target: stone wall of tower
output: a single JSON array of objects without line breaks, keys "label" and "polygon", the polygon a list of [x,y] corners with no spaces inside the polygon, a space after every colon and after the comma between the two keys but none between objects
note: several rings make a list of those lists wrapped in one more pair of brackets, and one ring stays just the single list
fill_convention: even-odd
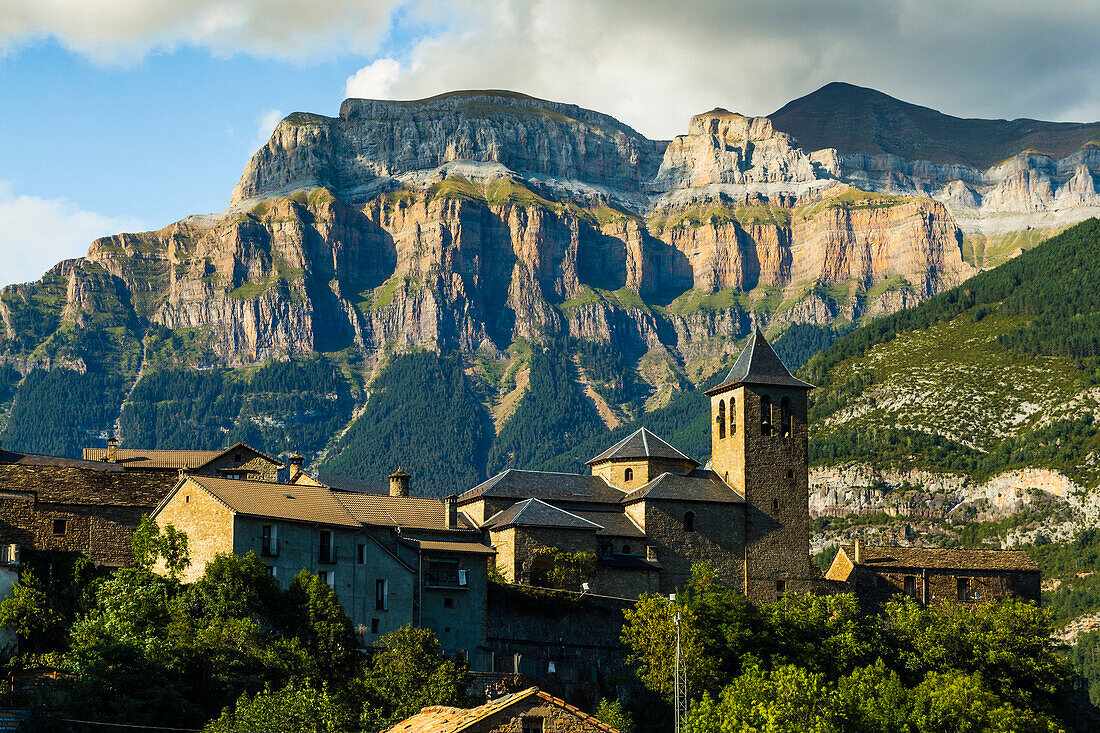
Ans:
[{"label": "stone wall of tower", "polygon": [[[745,556],[745,592],[754,601],[772,601],[785,591],[806,592],[812,585],[809,549],[807,396],[804,390],[748,385],[712,396],[711,422],[712,440],[712,468],[746,499]],[[783,398],[790,399],[791,434],[785,437],[781,417]],[[762,405],[764,396],[771,401],[770,435],[765,435],[762,429]],[[724,438],[717,418],[721,409],[725,414]],[[731,397],[736,420],[732,429],[729,421]]]}]

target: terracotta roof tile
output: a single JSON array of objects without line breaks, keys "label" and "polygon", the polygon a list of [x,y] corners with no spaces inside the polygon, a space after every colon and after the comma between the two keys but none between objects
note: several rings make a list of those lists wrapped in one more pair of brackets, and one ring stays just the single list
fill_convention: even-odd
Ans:
[{"label": "terracotta roof tile", "polygon": [[237,513],[252,516],[357,528],[361,525],[327,487],[319,486],[282,484],[238,479],[226,479],[195,475],[189,475],[186,480],[197,484]]},{"label": "terracotta roof tile", "polygon": [[[117,448],[117,463],[127,469],[170,470],[187,469],[192,470],[201,468],[215,459],[232,451],[244,449],[269,460],[273,463],[282,466],[282,462],[275,458],[243,443],[238,443],[225,449],[213,450],[176,450],[158,449],[150,450]],[[106,462],[107,448],[84,448],[83,453],[84,459],[89,461]]]},{"label": "terracotta roof tile", "polygon": [[[416,497],[392,497],[388,495],[367,494],[333,490],[333,494],[357,520],[365,524],[413,529],[439,531],[456,531],[447,526],[445,504],[439,499]],[[474,529],[467,524],[467,520],[460,513],[459,517],[460,529]]]},{"label": "terracotta roof tile", "polygon": [[496,550],[477,542],[469,541],[452,541],[433,539],[434,540],[406,537],[402,537],[401,541],[416,549],[431,552],[450,552],[466,554],[478,554],[491,555],[496,554]]},{"label": "terracotta roof tile", "polygon": [[461,733],[480,721],[505,710],[511,706],[535,696],[580,718],[596,729],[605,733],[619,733],[615,729],[559,699],[532,687],[523,691],[503,696],[476,708],[465,709],[439,706],[425,708],[419,713],[393,726],[383,733]]}]

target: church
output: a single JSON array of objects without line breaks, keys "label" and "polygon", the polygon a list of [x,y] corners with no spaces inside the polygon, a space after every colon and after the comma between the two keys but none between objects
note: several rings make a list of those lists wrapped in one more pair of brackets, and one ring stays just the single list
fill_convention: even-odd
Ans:
[{"label": "church", "polygon": [[632,599],[646,592],[670,593],[683,586],[694,564],[707,561],[717,570],[720,581],[757,601],[773,601],[786,591],[807,592],[815,587],[809,549],[807,393],[813,386],[793,377],[759,330],[753,334],[726,378],[706,393],[710,397],[711,460],[705,467],[647,429],[640,429],[588,461],[592,474],[584,475],[509,469],[450,500],[457,503],[458,511],[482,532],[496,552],[496,568],[507,582],[542,585],[555,569],[555,552],[596,557],[589,592]]}]

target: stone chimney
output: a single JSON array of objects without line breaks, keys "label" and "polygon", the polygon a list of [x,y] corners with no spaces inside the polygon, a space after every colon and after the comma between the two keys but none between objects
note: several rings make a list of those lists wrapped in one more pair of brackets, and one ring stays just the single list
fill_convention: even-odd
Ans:
[{"label": "stone chimney", "polygon": [[289,469],[289,476],[288,480],[292,481],[302,473],[302,467],[304,460],[300,454],[296,453],[289,457],[290,468]]},{"label": "stone chimney", "polygon": [[118,441],[116,437],[113,436],[107,439],[107,448],[105,461],[111,463],[118,463],[118,458],[117,452],[118,446]]},{"label": "stone chimney", "polygon": [[457,495],[452,494],[445,497],[443,501],[445,506],[447,529],[458,529]]},{"label": "stone chimney", "polygon": [[399,467],[396,471],[389,476],[389,495],[392,497],[409,497],[410,493],[410,476]]},{"label": "stone chimney", "polygon": [[857,564],[862,563],[863,557],[863,541],[858,538],[854,540],[854,555],[853,562]]}]

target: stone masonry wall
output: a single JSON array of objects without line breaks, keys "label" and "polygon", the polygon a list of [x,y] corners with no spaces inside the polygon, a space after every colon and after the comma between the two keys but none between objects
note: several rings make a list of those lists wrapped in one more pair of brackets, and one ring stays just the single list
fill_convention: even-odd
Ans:
[{"label": "stone masonry wall", "polygon": [[[690,471],[691,465],[683,461],[652,459],[622,460],[608,461],[594,466],[592,470],[593,475],[604,478],[611,485],[625,492],[633,491],[665,472],[680,473],[686,473]],[[626,469],[632,470],[632,477],[628,480],[625,474]]]},{"label": "stone masonry wall", "polygon": [[[0,497],[0,544],[16,544],[28,549],[81,552],[98,564],[119,567],[133,564],[133,556],[130,542],[132,534],[145,510],[141,507],[121,506],[98,506],[41,502],[36,502],[32,495],[18,492],[1,492]],[[55,521],[64,521],[63,531],[55,533]]]},{"label": "stone masonry wall", "polygon": [[899,569],[888,571],[861,566],[856,568],[850,579],[852,589],[863,602],[870,604],[881,604],[898,594],[905,594],[906,577],[913,578],[913,596],[917,601],[931,603],[958,602],[958,580],[963,577],[969,581],[968,598],[962,602],[984,604],[1007,598],[1021,598],[1039,603],[1040,597],[1040,577],[1038,572],[998,571],[990,572],[951,570],[929,570],[923,574],[917,569]]},{"label": "stone masonry wall", "polygon": [[523,733],[531,727],[525,729],[523,721],[535,719],[542,721],[542,729],[546,733],[604,733],[604,729],[590,721],[550,703],[537,696],[526,699],[480,721],[465,730],[471,733]]},{"label": "stone masonry wall", "polygon": [[224,469],[239,469],[242,473],[246,473],[245,477],[254,480],[273,482],[278,481],[279,467],[271,462],[268,458],[257,455],[251,451],[243,448],[237,451],[229,453],[220,457],[203,469],[202,474],[219,477],[224,476]]},{"label": "stone masonry wall", "polygon": [[[660,593],[669,594],[684,586],[690,577],[692,564],[707,561],[716,568],[721,582],[740,591],[744,590],[744,559],[745,555],[744,506],[740,504],[715,504],[698,502],[659,500],[645,500],[645,527],[650,546],[656,547],[657,559],[661,566]],[[695,515],[695,532],[685,531],[684,518],[689,511]]]},{"label": "stone masonry wall", "polygon": [[184,572],[182,578],[183,582],[192,582],[201,577],[207,564],[219,553],[229,553],[233,551],[233,516],[229,509],[206,491],[192,482],[188,482],[181,487],[155,518],[160,527],[172,524],[187,535],[191,564]]}]

